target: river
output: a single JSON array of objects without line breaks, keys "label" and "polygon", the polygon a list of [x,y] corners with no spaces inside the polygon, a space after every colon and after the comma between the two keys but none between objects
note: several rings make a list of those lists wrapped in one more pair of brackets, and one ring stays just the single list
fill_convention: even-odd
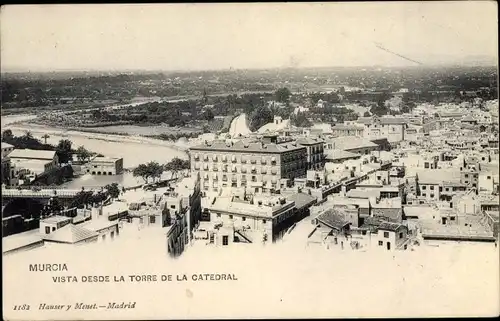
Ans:
[{"label": "river", "polygon": [[[90,151],[102,154],[109,157],[124,157],[124,168],[133,168],[142,163],[146,163],[150,161],[156,161],[162,164],[166,163],[175,157],[184,158],[188,158],[185,151],[188,147],[188,144],[179,142],[175,144],[168,142],[140,137],[134,136],[123,136],[107,134],[98,134],[74,131],[66,131],[62,129],[44,126],[36,126],[19,123],[19,121],[31,119],[36,116],[22,115],[16,115],[14,116],[2,116],[2,130],[11,129],[14,135],[22,135],[28,130],[32,133],[34,137],[44,141],[42,137],[46,132],[50,137],[47,139],[47,143],[55,145],[62,139],[68,139],[72,141],[74,147],[83,146]],[[98,176],[86,175],[79,177],[64,185],[69,188],[93,187],[105,185],[112,182],[116,182],[126,187],[139,184],[143,181],[139,178],[135,178],[128,172],[123,174],[114,176]]]}]

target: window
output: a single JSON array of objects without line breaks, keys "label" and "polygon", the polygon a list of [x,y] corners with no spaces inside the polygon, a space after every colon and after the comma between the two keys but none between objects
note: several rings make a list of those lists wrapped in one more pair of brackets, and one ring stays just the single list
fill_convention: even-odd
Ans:
[{"label": "window", "polygon": [[423,193],[422,196],[425,197],[426,197],[426,193]]},{"label": "window", "polygon": [[225,235],[222,237],[222,242],[224,246],[227,246],[228,244],[229,236]]},{"label": "window", "polygon": [[487,176],[487,179],[490,180],[491,180],[491,176]]},{"label": "window", "polygon": [[114,237],[114,233],[116,232],[112,231],[111,230],[110,236],[112,240]]},{"label": "window", "polygon": [[156,217],[154,216],[150,216],[150,224],[154,224],[155,222]]},{"label": "window", "polygon": [[422,187],[422,190],[426,190],[426,186],[424,184]]},{"label": "window", "polygon": [[434,186],[430,186],[430,190],[434,190]]},{"label": "window", "polygon": [[220,219],[221,215],[220,212],[219,214],[218,212],[217,217],[219,217]]},{"label": "window", "polygon": [[434,194],[430,194],[430,197],[433,198],[434,198],[435,195]]},{"label": "window", "polygon": [[229,219],[233,219],[233,215],[229,215]]},{"label": "window", "polygon": [[102,241],[105,241],[106,237],[106,236],[104,233],[102,236]]},{"label": "window", "polygon": [[175,209],[175,205],[171,205],[170,207],[171,209]]},{"label": "window", "polygon": [[246,221],[246,217],[242,217],[242,221]]},{"label": "window", "polygon": [[429,163],[427,162],[424,163],[424,168],[429,168]]},{"label": "window", "polygon": [[55,231],[56,229],[56,227],[52,227],[52,231]]},{"label": "window", "polygon": [[50,227],[46,226],[45,229],[45,234],[50,234]]},{"label": "window", "polygon": [[380,246],[383,246],[383,241],[378,241],[378,245]]},{"label": "window", "polygon": [[389,232],[384,232],[384,238],[389,238]]},{"label": "window", "polygon": [[266,224],[266,220],[264,219],[262,220],[263,224]]},{"label": "window", "polygon": [[403,238],[403,232],[401,232],[400,231],[399,236],[400,239]]},{"label": "window", "polygon": [[465,174],[465,178],[468,178],[468,174]]}]

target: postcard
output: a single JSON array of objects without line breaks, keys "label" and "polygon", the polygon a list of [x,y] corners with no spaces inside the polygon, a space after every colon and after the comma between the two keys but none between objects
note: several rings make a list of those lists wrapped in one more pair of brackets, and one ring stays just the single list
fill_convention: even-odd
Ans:
[{"label": "postcard", "polygon": [[250,3],[11,5],[1,7],[1,82],[3,315],[5,320],[148,320],[163,319],[427,317],[498,316],[500,308],[499,237],[499,134],[497,2],[489,1]]}]

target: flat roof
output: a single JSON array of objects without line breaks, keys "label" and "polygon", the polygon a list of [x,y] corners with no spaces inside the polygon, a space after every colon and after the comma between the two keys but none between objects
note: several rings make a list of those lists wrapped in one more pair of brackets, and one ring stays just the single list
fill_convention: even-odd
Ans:
[{"label": "flat roof", "polygon": [[240,141],[232,143],[227,143],[223,141],[214,141],[203,144],[191,147],[190,150],[195,151],[211,151],[234,152],[245,152],[250,153],[254,152],[261,153],[283,153],[303,149],[307,148],[295,142],[273,144],[275,143],[250,142],[246,142]]},{"label": "flat roof", "polygon": [[38,229],[35,229],[21,233],[10,235],[2,238],[2,252],[4,253],[33,244],[40,242],[43,242]]},{"label": "flat roof", "polygon": [[49,217],[48,217],[40,221],[42,223],[48,223],[52,224],[66,221],[70,221],[73,220],[69,217],[57,215]]},{"label": "flat roof", "polygon": [[54,151],[41,150],[23,149],[14,149],[9,155],[10,158],[17,158],[38,159],[43,159],[52,160],[55,156],[56,152]]}]

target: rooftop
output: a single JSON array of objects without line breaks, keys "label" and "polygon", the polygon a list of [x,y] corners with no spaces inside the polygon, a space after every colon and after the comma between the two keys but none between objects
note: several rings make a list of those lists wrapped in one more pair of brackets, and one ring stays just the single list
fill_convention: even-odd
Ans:
[{"label": "rooftop", "polygon": [[26,232],[10,235],[2,238],[2,251],[3,253],[20,248],[24,247],[34,243],[42,242],[38,229],[34,229],[36,230],[31,230]]},{"label": "rooftop", "polygon": [[288,200],[295,202],[295,206],[297,209],[301,209],[307,206],[316,202],[316,198],[310,195],[303,193],[295,193],[288,196],[287,197]]},{"label": "rooftop", "polygon": [[414,173],[418,176],[419,184],[424,184],[437,185],[447,181],[447,184],[460,184],[460,171],[456,169],[416,169]]},{"label": "rooftop", "polygon": [[59,222],[71,221],[71,218],[69,217],[57,215],[49,217],[48,217],[40,221],[44,223],[54,224],[61,223]]},{"label": "rooftop", "polygon": [[50,241],[65,243],[69,243],[73,244],[82,241],[95,237],[99,235],[97,232],[90,230],[81,226],[72,224],[69,224],[59,229],[58,229],[52,233],[47,235],[43,235],[43,239]]},{"label": "rooftop", "polygon": [[316,138],[312,138],[306,137],[308,138],[300,138],[296,140],[297,144],[304,145],[322,144],[324,142],[322,139]]},{"label": "rooftop", "polygon": [[14,148],[14,146],[10,144],[3,142],[1,142],[1,147],[2,149],[7,148]]},{"label": "rooftop", "polygon": [[339,213],[338,209],[334,209],[332,208],[319,215],[318,214],[317,220],[331,228],[338,229],[340,229],[346,226],[350,223],[344,219],[342,214],[340,213]]},{"label": "rooftop", "polygon": [[378,229],[383,230],[393,231],[395,232],[401,228],[405,226],[403,225],[398,223],[386,222],[382,222],[378,225]]},{"label": "rooftop", "polygon": [[350,136],[348,137],[340,137],[334,138],[330,140],[334,145],[335,150],[336,149],[345,150],[349,150],[361,148],[372,147],[378,147],[378,145],[365,138],[355,137]]},{"label": "rooftop", "polygon": [[350,158],[358,158],[361,156],[358,154],[339,149],[335,149],[333,150],[329,150],[325,152],[326,159],[329,160],[338,160]]},{"label": "rooftop", "polygon": [[16,158],[37,159],[41,159],[52,160],[55,156],[56,152],[54,151],[39,150],[25,149],[14,149],[9,155],[10,158]]},{"label": "rooftop", "polygon": [[191,147],[190,149],[193,151],[199,150],[204,151],[212,151],[235,152],[245,152],[249,153],[253,152],[268,153],[282,153],[295,150],[304,149],[306,148],[294,142],[288,143],[284,143],[276,144],[272,143],[264,144],[260,142],[246,142],[240,141],[232,143],[227,143],[223,141],[214,141],[212,142],[207,142],[203,144]]}]

